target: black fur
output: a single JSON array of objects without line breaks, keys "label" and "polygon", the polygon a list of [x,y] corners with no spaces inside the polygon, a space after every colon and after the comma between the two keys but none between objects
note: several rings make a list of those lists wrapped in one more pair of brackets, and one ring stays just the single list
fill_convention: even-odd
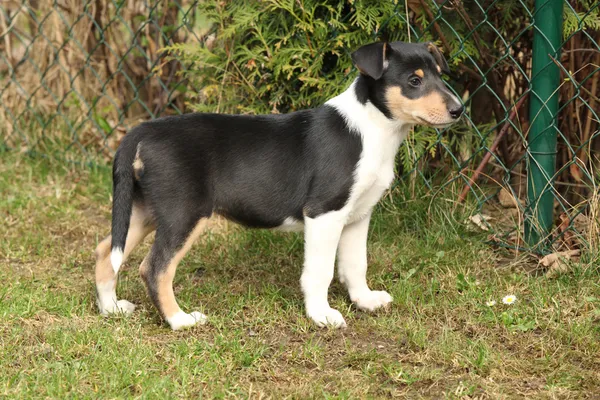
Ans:
[{"label": "black fur", "polygon": [[433,44],[432,42],[427,42],[429,43],[426,43],[427,48],[431,54],[432,54],[440,68],[441,68],[441,72],[448,75],[451,73],[448,65],[447,62],[440,51],[438,47]]},{"label": "black fur", "polygon": [[384,62],[387,58],[386,52],[389,46],[388,43],[382,42],[377,42],[362,47],[353,52],[351,56],[353,62],[362,74],[370,77],[375,80],[380,79],[384,72]]},{"label": "black fur", "polygon": [[112,249],[119,248],[123,250],[125,246],[126,239],[129,228],[133,202],[134,192],[134,173],[132,165],[136,151],[136,147],[120,146],[116,154],[113,166],[113,193],[112,224]]},{"label": "black fur", "polygon": [[[353,172],[362,150],[360,136],[350,131],[344,120],[334,108],[325,105],[318,108],[288,114],[255,116],[211,114],[191,114],[161,118],[141,124],[125,137],[116,155],[113,172],[114,190],[112,248],[124,248],[133,201],[139,202],[150,212],[158,229],[157,238],[164,233],[172,243],[181,244],[199,219],[217,213],[249,227],[272,228],[281,225],[286,218],[301,220],[306,216],[311,217],[342,208],[347,200],[353,181]],[[354,52],[351,58],[362,71],[355,88],[358,100],[363,104],[370,101],[388,118],[392,118],[385,99],[385,88],[398,85],[407,98],[417,98],[435,90],[446,93],[443,82],[439,79],[426,79],[418,89],[409,85],[409,77],[418,69],[424,70],[426,76],[438,75],[439,53],[433,54],[429,48],[430,44],[393,42],[367,45]],[[138,150],[144,168],[134,173],[132,164]]]},{"label": "black fur", "polygon": [[[316,109],[281,115],[253,116],[210,114],[191,114],[163,118],[144,123],[131,131],[124,139],[117,153],[114,165],[115,195],[113,210],[113,247],[124,247],[124,234],[129,224],[132,199],[141,200],[152,215],[158,227],[157,240],[162,233],[160,227],[171,227],[165,234],[175,243],[181,244],[198,220],[215,212],[249,227],[272,228],[281,225],[285,219],[291,217],[299,220],[342,208],[348,197],[354,170],[362,149],[359,136],[350,131],[343,119],[333,107],[323,106]],[[135,180],[132,166],[138,146],[143,168],[139,182]]]},{"label": "black fur", "polygon": [[[167,313],[159,301],[174,303],[171,283],[178,260],[183,256],[183,252],[174,257],[189,239],[199,221],[215,213],[249,227],[275,228],[292,219],[300,222],[343,208],[349,200],[363,148],[371,132],[361,124],[361,133],[351,130],[345,119],[369,118],[375,114],[360,113],[363,117],[342,116],[337,109],[327,104],[317,108],[288,114],[255,116],[194,113],[157,119],[141,124],[126,135],[117,152],[113,168],[114,194],[111,249],[124,249],[134,205],[156,232],[154,245],[140,269],[151,299],[161,312]],[[412,101],[435,91],[447,97],[436,106],[456,119],[462,111],[458,102],[446,89],[439,73],[441,53],[433,51],[425,44],[409,44],[396,42],[366,45],[351,56],[361,73],[353,89],[360,104],[373,103],[388,119],[395,119],[386,103],[386,90],[400,88],[401,105],[415,104],[418,109],[428,106]],[[382,173],[388,185],[393,172],[392,165],[384,165],[382,154],[375,150],[374,157],[382,157]],[[376,114],[372,126],[388,128],[385,119]],[[342,111],[349,97],[340,97],[336,106]],[[104,276],[102,259],[97,265],[97,276]],[[416,74],[425,76],[417,85],[410,84]],[[356,101],[350,99],[350,110],[356,110]],[[179,309],[170,303],[169,310]],[[408,124],[418,122],[401,120]]]}]

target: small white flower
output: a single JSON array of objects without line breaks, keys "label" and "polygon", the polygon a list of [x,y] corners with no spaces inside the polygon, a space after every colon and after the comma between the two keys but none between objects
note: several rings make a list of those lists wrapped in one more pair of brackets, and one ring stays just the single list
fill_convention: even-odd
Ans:
[{"label": "small white flower", "polygon": [[487,301],[486,304],[485,302],[486,306],[491,307],[496,305],[498,303],[494,300],[489,300],[491,301]]},{"label": "small white flower", "polygon": [[502,300],[503,304],[510,305],[514,303],[517,299],[515,295],[506,295]]}]

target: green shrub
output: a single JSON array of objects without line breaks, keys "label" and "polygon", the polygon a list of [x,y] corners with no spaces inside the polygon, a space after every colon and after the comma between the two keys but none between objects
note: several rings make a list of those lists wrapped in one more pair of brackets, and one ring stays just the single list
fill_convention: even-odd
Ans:
[{"label": "green shrub", "polygon": [[343,90],[356,74],[352,67],[349,55],[351,49],[373,41],[383,33],[391,40],[406,40],[406,23],[395,15],[397,5],[390,1],[356,1],[351,4],[344,0],[333,1],[311,0],[300,2],[292,0],[271,0],[267,1],[233,1],[229,2],[207,1],[199,4],[197,12],[214,22],[216,39],[209,39],[209,45],[202,47],[186,44],[179,44],[169,48],[175,56],[186,63],[186,74],[194,86],[202,89],[190,97],[190,109],[201,111],[255,114],[285,112],[317,106]]},{"label": "green shrub", "polygon": [[[317,106],[344,90],[358,73],[351,63],[350,53],[360,46],[377,40],[434,41],[444,52],[454,74],[453,88],[464,97],[468,115],[440,140],[436,130],[419,128],[399,153],[404,168],[412,168],[416,160],[427,154],[433,157],[446,156],[446,172],[456,171],[457,166],[475,168],[507,118],[510,108],[528,90],[533,31],[531,27],[534,0],[479,0],[475,1],[425,0],[386,1],[364,0],[205,0],[197,4],[193,17],[211,26],[204,37],[204,45],[181,43],[166,48],[172,57],[183,63],[183,73],[188,82],[187,105],[191,111],[249,114],[283,113]],[[600,8],[591,0],[583,0],[576,2],[565,2],[564,11],[566,44],[574,48],[593,48],[592,38],[583,29],[594,29],[600,17]],[[517,125],[523,128],[511,130],[505,137],[501,153],[503,166],[495,181],[508,181],[508,169],[524,159],[522,142],[528,126],[519,121]],[[566,127],[566,112],[559,117],[559,126],[563,132],[570,132]],[[560,93],[563,98],[570,99],[572,95],[566,86]],[[527,119],[527,105],[519,112],[524,123]],[[591,88],[591,80],[584,84]],[[575,69],[581,68],[582,59]]]},{"label": "green shrub", "polygon": [[[357,75],[350,58],[351,50],[382,38],[389,41],[410,40],[407,24],[403,16],[405,3],[388,1],[318,1],[271,0],[267,1],[234,1],[228,2],[206,1],[198,5],[197,14],[212,21],[214,29],[203,47],[189,44],[178,44],[168,48],[172,56],[183,62],[185,74],[195,91],[188,90],[188,105],[191,110],[206,112],[262,114],[288,112],[317,106],[344,90]],[[401,155],[402,163],[408,167],[428,150],[433,153],[438,137],[433,129],[420,131],[410,147],[405,147]],[[410,39],[416,39],[413,32]]]}]

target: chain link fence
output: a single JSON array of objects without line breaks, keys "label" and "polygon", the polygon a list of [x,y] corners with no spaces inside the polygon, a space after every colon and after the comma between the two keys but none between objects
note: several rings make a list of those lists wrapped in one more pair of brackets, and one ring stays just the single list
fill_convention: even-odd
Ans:
[{"label": "chain link fence", "polygon": [[70,159],[96,162],[110,159],[120,140],[127,130],[141,121],[169,113],[184,113],[185,84],[177,74],[181,67],[176,61],[166,61],[162,47],[181,42],[200,44],[204,29],[201,18],[196,14],[193,1],[165,2],[72,0],[56,1],[26,1],[2,1],[0,5],[0,80],[0,121],[6,146],[17,150]]},{"label": "chain link fence", "polygon": [[[412,184],[423,182],[433,194],[445,191],[458,203],[467,202],[474,205],[470,223],[476,228],[490,231],[489,240],[501,246],[545,252],[599,247],[600,161],[600,104],[598,83],[600,79],[600,4],[594,1],[538,0],[480,0],[469,2],[458,0],[408,0],[395,2],[393,17],[384,19],[373,28],[373,38],[389,39],[388,26],[403,26],[410,41],[434,40],[442,49],[455,70],[452,85],[469,110],[462,125],[440,133],[414,161],[415,169],[404,174]],[[146,119],[187,111],[186,100],[202,89],[187,83],[185,64],[166,56],[164,48],[181,44],[213,45],[220,31],[198,9],[198,1],[68,0],[4,0],[0,5],[0,126],[3,147],[16,151],[87,163],[108,163],[126,130]],[[341,10],[350,22],[359,19],[363,1],[348,1]],[[289,8],[302,8],[304,1],[289,1]],[[337,27],[332,27],[331,40],[336,40]],[[406,146],[420,146],[409,140]]]}]

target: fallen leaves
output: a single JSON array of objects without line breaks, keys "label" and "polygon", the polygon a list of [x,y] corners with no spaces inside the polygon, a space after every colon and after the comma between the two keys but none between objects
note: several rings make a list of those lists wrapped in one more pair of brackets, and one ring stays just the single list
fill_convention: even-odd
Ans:
[{"label": "fallen leaves", "polygon": [[519,205],[522,205],[522,202],[511,193],[510,191],[503,187],[497,195],[500,205],[505,208],[518,208]]},{"label": "fallen leaves", "polygon": [[569,271],[569,265],[567,261],[576,256],[580,255],[580,250],[570,250],[561,252],[557,252],[549,254],[545,256],[537,264],[547,268],[546,276],[551,277],[564,273]]},{"label": "fallen leaves", "polygon": [[468,220],[473,224],[480,228],[480,229],[485,231],[489,231],[489,224],[487,224],[487,221],[489,221],[493,219],[493,217],[483,214],[479,213],[469,217]]}]

